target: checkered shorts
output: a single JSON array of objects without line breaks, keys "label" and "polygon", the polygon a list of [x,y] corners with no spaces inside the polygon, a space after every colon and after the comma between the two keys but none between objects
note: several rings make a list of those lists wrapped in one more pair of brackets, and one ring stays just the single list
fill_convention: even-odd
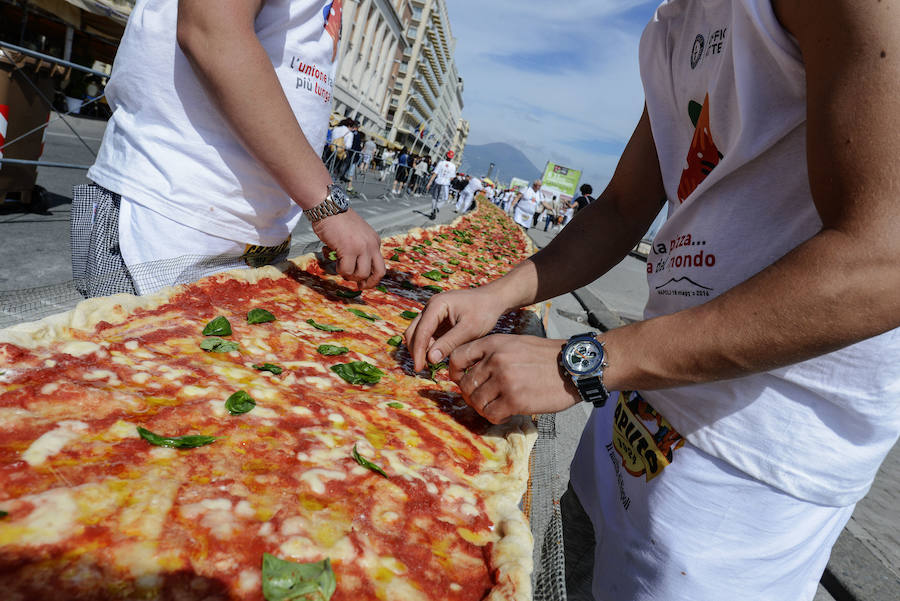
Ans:
[{"label": "checkered shorts", "polygon": [[74,186],[71,214],[71,248],[73,277],[76,289],[86,298],[121,293],[136,294],[132,278],[122,258],[119,246],[118,222],[121,196],[94,184]]}]

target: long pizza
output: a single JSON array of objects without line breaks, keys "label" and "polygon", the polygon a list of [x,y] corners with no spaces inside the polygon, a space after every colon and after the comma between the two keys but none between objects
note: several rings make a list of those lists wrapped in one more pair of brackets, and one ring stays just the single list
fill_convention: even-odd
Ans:
[{"label": "long pizza", "polygon": [[[149,297],[116,296],[85,301],[70,313],[0,332],[0,599],[6,601],[100,599],[205,600],[258,599],[517,600],[530,598],[531,534],[518,505],[526,485],[528,455],[536,433],[527,418],[494,427],[469,409],[439,363],[418,374],[400,336],[427,298],[443,289],[473,286],[502,274],[531,251],[526,237],[499,211],[487,204],[452,224],[386,239],[382,245],[390,270],[378,288],[359,293],[330,273],[329,257],[304,257],[284,266],[231,271]],[[535,320],[527,311],[503,316],[498,331],[520,332]]]}]

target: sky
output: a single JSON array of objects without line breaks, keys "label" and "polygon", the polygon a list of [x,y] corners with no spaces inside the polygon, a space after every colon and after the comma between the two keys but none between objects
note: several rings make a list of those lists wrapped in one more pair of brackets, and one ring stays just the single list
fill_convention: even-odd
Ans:
[{"label": "sky", "polygon": [[[643,109],[643,92],[638,71],[638,47],[641,34],[660,0],[570,0],[560,3],[543,0],[447,0],[452,33],[456,40],[455,60],[465,85],[463,117],[471,123],[468,143],[478,145],[501,141],[517,147],[541,170],[548,160],[585,172],[581,180],[592,184],[597,194],[606,185]],[[499,174],[505,181],[516,174]]]}]

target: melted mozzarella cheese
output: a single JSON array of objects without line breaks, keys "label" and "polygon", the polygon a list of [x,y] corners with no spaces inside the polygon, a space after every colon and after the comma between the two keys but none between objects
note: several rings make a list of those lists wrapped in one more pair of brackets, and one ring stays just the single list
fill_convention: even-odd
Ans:
[{"label": "melted mozzarella cheese", "polygon": [[344,472],[319,468],[316,468],[307,470],[300,475],[300,480],[308,485],[316,494],[322,494],[326,491],[324,481],[331,480],[343,480],[346,476]]},{"label": "melted mozzarella cheese", "polygon": [[38,466],[45,462],[49,457],[58,453],[69,443],[79,437],[88,429],[88,425],[82,422],[73,420],[68,420],[59,423],[57,428],[45,433],[33,442],[22,454],[22,458],[31,466]]}]

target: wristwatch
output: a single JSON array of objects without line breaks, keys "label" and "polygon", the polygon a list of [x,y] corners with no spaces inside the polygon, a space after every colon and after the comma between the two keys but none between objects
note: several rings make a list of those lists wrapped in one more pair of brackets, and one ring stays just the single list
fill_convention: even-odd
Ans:
[{"label": "wristwatch", "polygon": [[592,403],[596,407],[603,407],[609,397],[609,393],[603,383],[603,369],[608,366],[606,362],[606,354],[603,343],[597,340],[595,333],[589,332],[571,337],[563,348],[560,358],[560,363],[572,379],[583,401]]},{"label": "wristwatch", "polygon": [[350,208],[350,204],[343,189],[340,185],[332,183],[327,188],[327,194],[324,200],[317,205],[309,209],[304,210],[304,215],[308,218],[311,223],[315,223],[327,217],[345,212]]}]

